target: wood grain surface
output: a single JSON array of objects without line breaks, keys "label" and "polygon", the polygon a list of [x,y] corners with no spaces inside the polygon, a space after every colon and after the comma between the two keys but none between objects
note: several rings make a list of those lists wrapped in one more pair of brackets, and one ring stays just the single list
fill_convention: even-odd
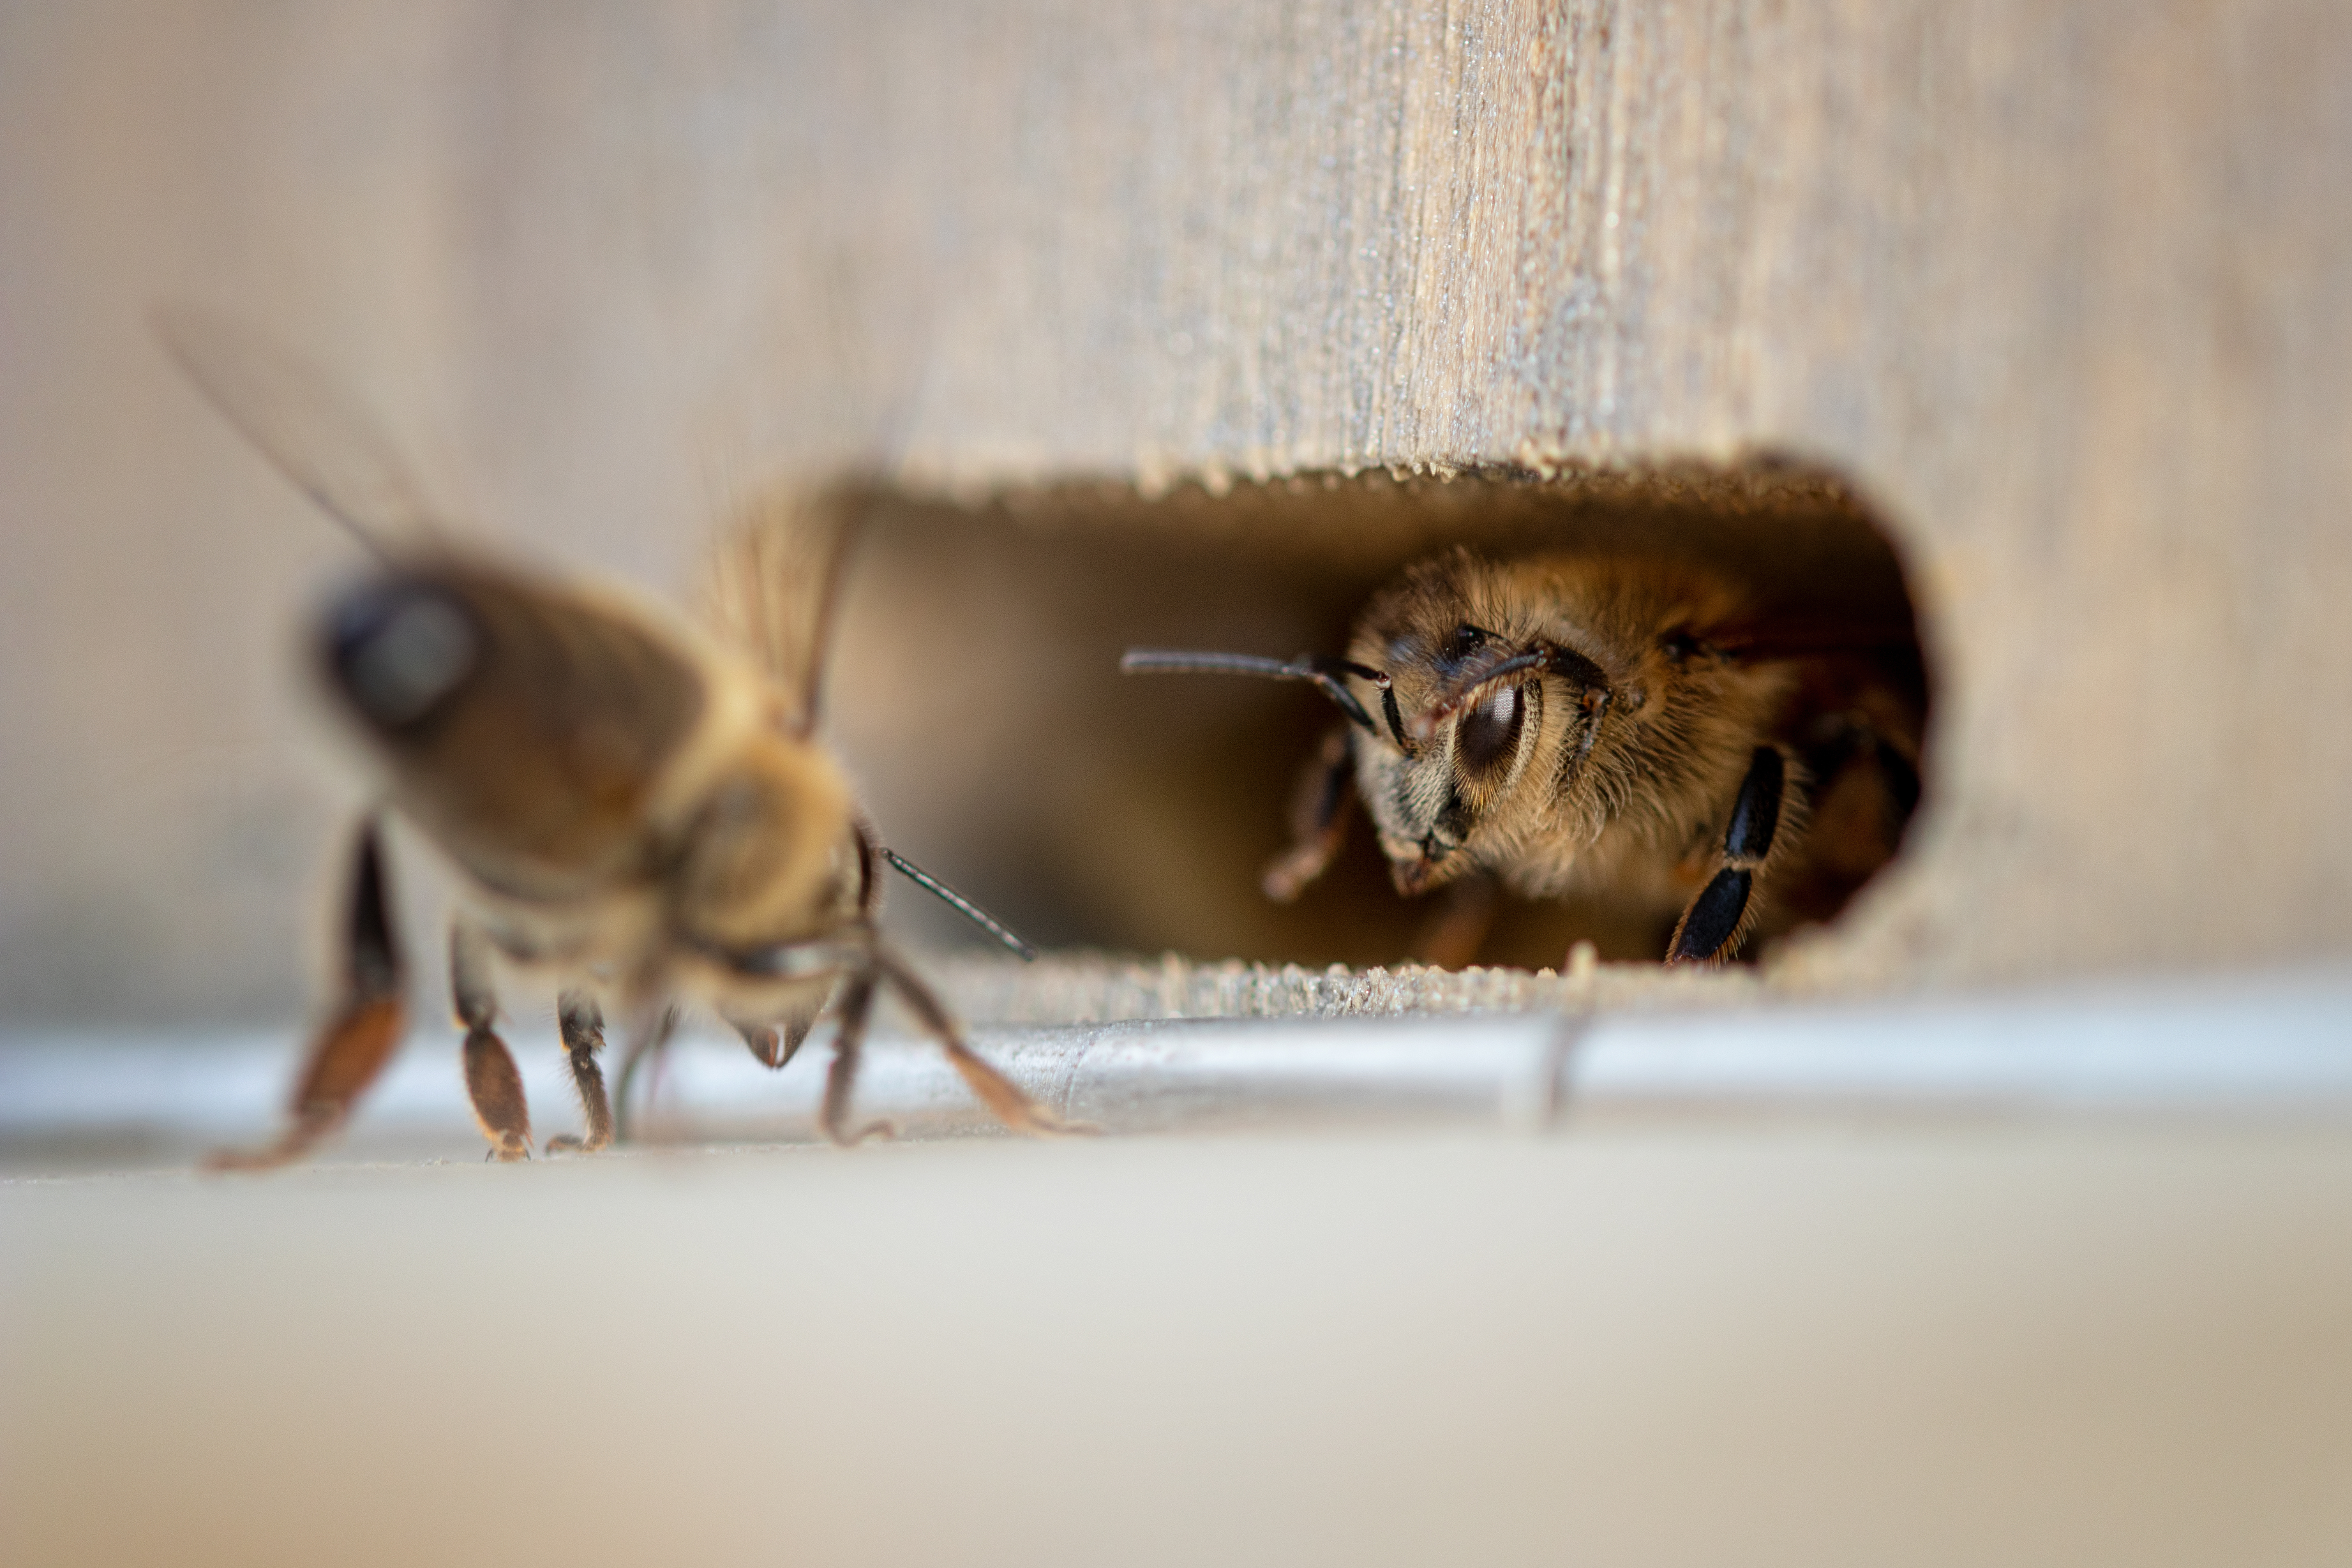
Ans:
[{"label": "wood grain surface", "polygon": [[353,6],[126,4],[0,15],[0,1015],[154,1017],[289,1011],[302,995],[317,865],[353,786],[320,764],[283,650],[303,605],[348,556],[172,379],[140,323],[155,299],[201,298],[266,322],[362,386],[488,538],[664,585],[688,582],[724,499],[751,481],[878,462],[915,493],[971,499],[1094,479],[1144,490],[1384,468],[1443,474],[1508,465],[1562,476],[1793,458],[1842,476],[1874,504],[1907,567],[1940,685],[1927,806],[1907,860],[1786,973],[1805,984],[1979,983],[2047,973],[2242,964],[2352,947],[2352,649],[2336,628],[2352,567],[2352,15],[2324,5],[1244,5]]}]

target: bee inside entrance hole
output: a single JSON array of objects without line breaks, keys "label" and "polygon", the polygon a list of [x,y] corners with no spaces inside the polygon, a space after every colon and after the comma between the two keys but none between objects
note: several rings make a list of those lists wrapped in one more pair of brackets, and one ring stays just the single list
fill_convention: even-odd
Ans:
[{"label": "bee inside entrance hole", "polygon": [[[1854,489],[1820,468],[1777,464],[1423,480],[1324,476],[1144,499],[1102,490],[1025,493],[975,510],[899,500],[876,523],[844,613],[837,734],[887,818],[955,847],[953,864],[991,887],[1005,918],[1044,945],[1275,963],[1556,967],[1578,940],[1613,961],[1753,962],[1794,931],[1834,921],[1898,853],[1920,810],[1933,697],[1912,597],[1892,538]],[[966,940],[948,921],[907,902],[908,940],[943,945]]]}]

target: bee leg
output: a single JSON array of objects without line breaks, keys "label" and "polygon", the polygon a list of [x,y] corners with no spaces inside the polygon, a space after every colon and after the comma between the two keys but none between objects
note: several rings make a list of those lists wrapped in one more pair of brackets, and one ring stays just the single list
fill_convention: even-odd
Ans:
[{"label": "bee leg", "polygon": [[478,1124],[490,1145],[491,1156],[504,1163],[530,1158],[531,1139],[528,1110],[520,1075],[508,1047],[493,1028],[498,1005],[490,979],[488,943],[478,929],[461,920],[452,924],[450,942],[452,984],[456,1015],[467,1029],[462,1053],[467,1092]]},{"label": "bee leg", "polygon": [[608,1146],[614,1138],[614,1125],[604,1078],[595,1055],[604,1047],[604,1016],[594,998],[584,991],[568,988],[559,996],[559,1022],[567,1057],[582,1101],[586,1127],[585,1137],[562,1135],[547,1140],[547,1151],[596,1152]]},{"label": "bee leg", "polygon": [[1260,885],[1265,897],[1276,902],[1291,902],[1326,869],[1344,841],[1348,816],[1354,800],[1351,744],[1348,726],[1341,724],[1328,731],[1317,754],[1301,774],[1292,800],[1293,845],[1265,869]]},{"label": "bee leg", "polygon": [[1908,754],[1890,738],[1874,731],[1872,738],[1886,798],[1890,838],[1898,845],[1916,808],[1923,790],[1916,758]]},{"label": "bee leg", "polygon": [[623,1142],[632,1140],[632,1089],[638,1072],[649,1058],[653,1063],[653,1077],[645,1094],[648,1101],[657,1090],[661,1061],[677,1022],[677,1008],[666,1005],[651,1021],[634,1029],[614,1090],[616,1138]]},{"label": "bee leg", "polygon": [[1500,886],[1492,875],[1474,873],[1446,884],[1441,892],[1439,909],[1416,935],[1412,948],[1413,962],[1440,968],[1461,969],[1470,965],[1494,923],[1500,900]]},{"label": "bee leg", "polygon": [[856,972],[847,982],[842,994],[834,1058],[829,1067],[820,1116],[820,1128],[829,1142],[846,1148],[871,1137],[895,1138],[896,1129],[888,1121],[870,1124],[851,1135],[845,1128],[863,1041],[876,989],[873,975]]},{"label": "bee leg", "polygon": [[1756,914],[1755,879],[1771,850],[1781,822],[1788,784],[1786,757],[1776,746],[1759,746],[1741,784],[1720,849],[1721,866],[1687,907],[1671,938],[1666,963],[1722,962],[1732,955]]},{"label": "bee leg", "polygon": [[1034,1101],[967,1046],[947,1012],[928,986],[891,953],[877,945],[872,952],[875,973],[889,984],[916,1015],[919,1024],[940,1042],[950,1063],[982,1103],[1009,1129],[1037,1137],[1092,1130],[1066,1121]]},{"label": "bee leg", "polygon": [[390,921],[378,827],[370,820],[358,835],[344,943],[345,966],[341,1001],[333,1018],[319,1035],[292,1098],[290,1124],[274,1143],[252,1150],[218,1150],[205,1158],[205,1168],[223,1171],[267,1169],[295,1160],[342,1123],[355,1101],[380,1073],[400,1042],[405,1024],[405,966]]}]

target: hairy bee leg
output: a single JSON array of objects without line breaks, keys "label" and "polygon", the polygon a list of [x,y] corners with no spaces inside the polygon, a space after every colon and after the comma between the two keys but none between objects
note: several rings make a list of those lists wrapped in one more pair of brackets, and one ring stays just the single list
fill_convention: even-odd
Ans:
[{"label": "hairy bee leg", "polygon": [[268,1169],[297,1159],[345,1121],[357,1099],[379,1075],[403,1037],[405,1021],[405,966],[389,918],[387,891],[377,826],[370,820],[358,835],[346,923],[341,998],[332,1019],[318,1037],[291,1100],[289,1126],[274,1143],[251,1150],[218,1150],[205,1157],[205,1168],[223,1171]]},{"label": "hairy bee leg", "polygon": [[1294,902],[1306,887],[1323,874],[1344,841],[1348,816],[1355,799],[1349,732],[1344,723],[1328,731],[1315,757],[1302,773],[1294,797],[1292,815],[1294,844],[1265,869],[1260,885],[1265,897],[1276,902]]},{"label": "hairy bee leg", "polygon": [[677,1009],[667,1005],[647,1023],[642,1023],[634,1031],[614,1090],[616,1140],[626,1142],[632,1139],[633,1087],[640,1068],[652,1060],[655,1079],[647,1086],[645,1098],[650,1100],[657,1089],[660,1063],[677,1023]]},{"label": "hairy bee leg", "polygon": [[1720,850],[1723,864],[1685,910],[1670,942],[1666,963],[1716,962],[1731,956],[1755,911],[1754,879],[1769,855],[1782,818],[1788,784],[1786,757],[1776,746],[1759,746],[1741,784]]},{"label": "hairy bee leg", "polygon": [[603,1012],[593,997],[583,991],[568,987],[559,996],[559,1024],[569,1063],[582,1102],[586,1129],[584,1137],[562,1135],[547,1140],[546,1150],[592,1152],[604,1149],[613,1142],[614,1127],[605,1085],[596,1054],[605,1046]]},{"label": "hairy bee leg", "polygon": [[480,931],[461,919],[451,925],[450,944],[452,986],[456,1016],[467,1030],[462,1050],[465,1078],[471,1105],[494,1158],[505,1163],[530,1158],[531,1141],[528,1110],[520,1078],[509,1048],[495,1031],[496,997],[490,976],[488,944]]},{"label": "hairy bee leg", "polygon": [[896,1129],[887,1121],[872,1123],[853,1134],[845,1130],[863,1042],[877,989],[871,974],[856,973],[848,980],[842,994],[833,1059],[829,1067],[819,1121],[824,1136],[836,1145],[848,1148],[869,1138],[895,1138]]},{"label": "hairy bee leg", "polygon": [[1092,1131],[1066,1121],[1032,1100],[992,1066],[970,1049],[940,1002],[926,984],[893,955],[877,946],[873,956],[876,973],[882,981],[889,984],[916,1015],[920,1025],[939,1041],[955,1069],[983,1104],[1008,1128],[1034,1137]]},{"label": "hairy bee leg", "polygon": [[914,1012],[920,1026],[940,1042],[960,1076],[998,1119],[1013,1130],[1038,1135],[1079,1131],[1034,1103],[999,1071],[971,1051],[930,989],[861,925],[845,936],[785,943],[744,957],[743,968],[772,978],[813,979],[834,973],[841,976],[838,1027],[819,1123],[827,1139],[848,1144],[888,1129],[869,1127],[852,1136],[845,1131],[850,1100],[875,993],[887,984]]},{"label": "hairy bee leg", "polygon": [[519,1071],[504,1042],[488,1028],[469,1028],[462,1047],[466,1087],[478,1123],[490,1146],[487,1157],[505,1163],[530,1159],[531,1140],[527,1104]]}]

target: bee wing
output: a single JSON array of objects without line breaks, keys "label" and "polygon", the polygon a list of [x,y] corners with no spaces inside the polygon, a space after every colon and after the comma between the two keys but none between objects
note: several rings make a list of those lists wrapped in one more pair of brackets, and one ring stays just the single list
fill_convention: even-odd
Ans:
[{"label": "bee wing", "polygon": [[773,486],[736,510],[715,554],[710,595],[713,620],[719,632],[759,665],[787,701],[782,721],[791,734],[805,737],[816,728],[821,703],[824,667],[849,547],[871,501],[871,491],[855,483],[816,488]]},{"label": "bee wing", "polygon": [[341,391],[331,378],[245,322],[197,307],[176,303],[152,310],[150,323],[167,350],[207,400],[293,484],[377,554],[388,556],[402,537],[429,534],[436,511],[409,471],[362,406]]}]

